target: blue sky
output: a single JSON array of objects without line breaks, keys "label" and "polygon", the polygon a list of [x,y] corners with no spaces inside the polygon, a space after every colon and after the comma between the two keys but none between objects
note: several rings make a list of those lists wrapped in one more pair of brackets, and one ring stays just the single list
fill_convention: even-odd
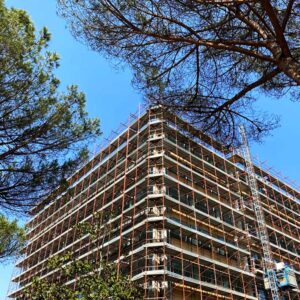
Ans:
[{"label": "blue sky", "polygon": [[[100,117],[104,137],[108,136],[112,130],[117,129],[120,123],[126,121],[130,112],[136,112],[143,98],[131,87],[131,72],[127,69],[118,69],[110,62],[98,54],[91,51],[85,46],[75,41],[68,31],[64,20],[56,16],[56,0],[6,0],[7,5],[27,10],[38,30],[43,26],[47,26],[52,34],[51,48],[59,53],[61,60],[61,65],[57,73],[63,85],[78,84],[81,90],[87,94],[87,109],[91,117]],[[281,127],[277,129],[261,144],[252,145],[252,153],[262,161],[266,161],[268,165],[294,180],[300,185],[300,161],[299,157],[300,139],[300,103],[289,102],[284,99],[274,100],[261,97],[258,102],[260,107],[281,115]],[[5,298],[13,268],[11,264],[0,267],[0,300]]]}]

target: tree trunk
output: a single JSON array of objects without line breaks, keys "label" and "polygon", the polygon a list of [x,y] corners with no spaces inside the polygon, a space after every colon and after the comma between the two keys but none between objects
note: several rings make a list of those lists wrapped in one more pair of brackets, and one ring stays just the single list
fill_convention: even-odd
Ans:
[{"label": "tree trunk", "polygon": [[290,57],[288,58],[284,58],[280,59],[278,66],[280,70],[297,83],[297,85],[300,85],[300,63],[293,60],[294,59]]}]

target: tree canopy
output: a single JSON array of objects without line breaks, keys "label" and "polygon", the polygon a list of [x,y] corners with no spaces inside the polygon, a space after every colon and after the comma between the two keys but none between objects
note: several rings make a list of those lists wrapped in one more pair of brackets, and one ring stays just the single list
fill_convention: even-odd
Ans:
[{"label": "tree canopy", "polygon": [[[50,269],[54,270],[56,268],[60,268],[62,277],[58,278],[51,282],[51,279],[34,278],[30,286],[25,291],[25,297],[32,300],[75,300],[79,299],[86,300],[107,300],[111,299],[128,300],[135,300],[142,299],[141,289],[128,278],[130,277],[118,274],[116,264],[106,264],[93,262],[86,260],[73,260],[72,255],[69,253],[64,256],[60,256],[54,257],[49,261]],[[76,288],[72,284],[66,285],[59,281],[63,277],[72,280],[76,277]]]},{"label": "tree canopy", "polygon": [[4,215],[0,214],[0,263],[4,262],[10,259],[12,259],[18,255],[21,249],[25,244],[25,233],[23,229],[19,227],[16,220],[11,221],[7,219]]},{"label": "tree canopy", "polygon": [[[142,299],[143,289],[137,284],[132,281],[129,276],[122,274],[116,263],[106,261],[102,254],[104,242],[111,233],[112,227],[110,220],[113,218],[113,213],[109,213],[109,221],[105,221],[103,211],[93,214],[93,222],[85,221],[75,225],[76,234],[80,237],[89,235],[92,249],[98,249],[88,256],[79,258],[77,253],[69,252],[62,254],[53,256],[48,258],[48,271],[51,274],[45,278],[35,277],[29,286],[24,290],[25,299],[38,300],[75,300],[79,299],[86,300],[107,300],[111,299],[128,300],[135,300]],[[53,271],[54,276],[50,276]],[[72,284],[75,278],[76,282]]]},{"label": "tree canopy", "polygon": [[100,133],[99,126],[99,120],[88,118],[85,108],[85,95],[74,85],[68,87],[67,91],[62,91],[59,80],[54,74],[59,64],[59,58],[58,54],[47,49],[50,38],[50,34],[46,28],[42,29],[40,33],[36,33],[34,26],[26,12],[22,10],[5,8],[4,1],[0,0],[0,208],[25,211],[67,178],[87,157],[87,144]]},{"label": "tree canopy", "polygon": [[300,47],[299,43],[300,29],[300,0],[259,0],[255,1],[235,0],[88,0],[58,0],[60,14],[66,18],[75,37],[85,42],[93,49],[113,58],[117,58],[130,65],[134,72],[134,82],[145,94],[151,103],[161,103],[172,109],[182,113],[205,131],[230,144],[237,140],[237,125],[244,123],[249,134],[258,138],[276,125],[278,120],[256,110],[254,103],[259,91],[269,95],[279,97],[288,92],[294,99],[299,100],[300,70]]}]

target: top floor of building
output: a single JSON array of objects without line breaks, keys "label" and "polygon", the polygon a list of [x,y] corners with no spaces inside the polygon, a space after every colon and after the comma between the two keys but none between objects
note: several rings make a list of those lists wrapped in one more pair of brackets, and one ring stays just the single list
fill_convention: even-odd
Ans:
[{"label": "top floor of building", "polygon": [[[113,139],[98,153],[94,156],[72,176],[68,180],[68,188],[65,190],[59,188],[55,191],[46,199],[40,202],[32,211],[33,218],[28,223],[27,227],[30,229],[37,220],[41,219],[51,211],[57,210],[75,197],[77,192],[81,191],[90,186],[100,175],[107,176],[109,173],[116,174],[112,171],[115,166],[125,164],[125,160],[128,168],[128,159],[133,160],[144,158],[165,150],[163,145],[156,146],[154,141],[162,140],[167,142],[169,154],[174,156],[178,155],[178,151],[172,151],[172,146],[180,149],[181,160],[184,162],[184,157],[196,164],[203,160],[208,169],[214,169],[214,176],[220,177],[225,176],[232,177],[232,180],[242,180],[247,186],[247,177],[244,159],[238,149],[230,148],[194,127],[187,121],[160,106],[156,106],[147,110],[136,117]],[[289,211],[300,215],[300,192],[295,188],[285,182],[258,165],[254,165],[255,174],[257,179],[259,192],[263,195],[267,195],[276,205],[282,206]]]}]

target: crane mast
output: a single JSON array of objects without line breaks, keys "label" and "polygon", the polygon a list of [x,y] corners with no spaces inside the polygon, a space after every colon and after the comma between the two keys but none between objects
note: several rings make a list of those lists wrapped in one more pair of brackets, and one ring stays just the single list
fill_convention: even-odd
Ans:
[{"label": "crane mast", "polygon": [[272,300],[280,300],[277,283],[277,278],[276,273],[274,269],[274,264],[266,225],[263,208],[262,207],[259,194],[258,189],[257,181],[254,168],[252,161],[251,155],[246,132],[244,127],[242,124],[239,129],[242,140],[242,154],[244,158],[246,166],[246,170],[248,175],[249,184],[252,196],[253,203],[253,207],[255,214],[257,223],[258,231],[259,238],[262,246],[263,254],[263,266],[264,272],[269,282]]}]

